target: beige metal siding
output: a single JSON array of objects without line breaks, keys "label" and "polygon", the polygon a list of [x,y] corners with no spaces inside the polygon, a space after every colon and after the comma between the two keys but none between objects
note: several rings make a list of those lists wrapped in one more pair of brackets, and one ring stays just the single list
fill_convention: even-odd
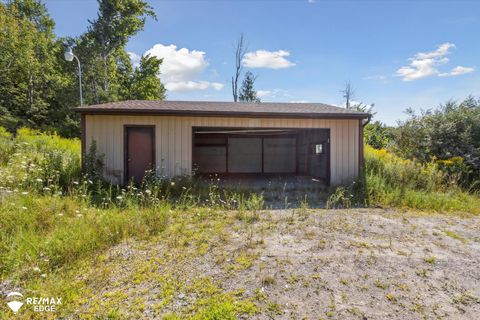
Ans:
[{"label": "beige metal siding", "polygon": [[124,125],[148,124],[156,126],[156,166],[159,173],[167,177],[185,174],[191,174],[192,164],[192,127],[210,126],[216,127],[299,128],[330,128],[330,156],[331,184],[336,185],[351,183],[358,174],[359,154],[358,120],[354,119],[273,119],[261,118],[257,119],[243,118],[217,117],[141,116],[113,115],[85,115],[85,135],[87,151],[93,140],[96,141],[99,153],[105,153],[106,177],[114,183],[123,183],[124,143]]}]

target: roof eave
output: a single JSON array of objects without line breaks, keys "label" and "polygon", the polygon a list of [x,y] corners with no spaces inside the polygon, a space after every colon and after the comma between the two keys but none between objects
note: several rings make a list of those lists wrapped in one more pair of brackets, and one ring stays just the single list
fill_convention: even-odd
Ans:
[{"label": "roof eave", "polygon": [[326,118],[333,119],[337,118],[344,119],[365,119],[369,117],[369,114],[365,113],[285,113],[263,112],[249,112],[227,111],[220,112],[216,111],[201,111],[163,110],[139,109],[134,110],[130,109],[119,109],[111,110],[100,108],[75,108],[75,111],[82,114],[103,115],[158,115],[181,116],[193,116],[216,117],[237,117],[260,118],[305,118],[309,119],[314,118]]}]

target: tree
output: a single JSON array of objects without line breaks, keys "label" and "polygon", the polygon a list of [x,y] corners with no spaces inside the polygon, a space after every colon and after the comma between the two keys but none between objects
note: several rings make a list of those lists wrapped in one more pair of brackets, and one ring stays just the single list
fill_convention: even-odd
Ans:
[{"label": "tree", "polygon": [[1,112],[0,119],[0,125],[4,126],[13,131],[21,126],[30,126],[42,129],[49,128],[52,124],[52,117],[59,107],[56,101],[58,93],[62,91],[68,83],[68,77],[61,73],[57,59],[61,49],[59,43],[55,41],[53,31],[53,22],[48,15],[44,6],[37,1],[12,1],[7,4],[0,3],[0,108]]},{"label": "tree", "polygon": [[239,92],[239,100],[243,102],[253,102],[260,103],[261,101],[259,97],[258,99],[257,93],[254,89],[254,85],[256,78],[249,70],[246,74]]},{"label": "tree", "polygon": [[369,104],[369,105],[362,102],[354,102],[353,100],[355,97],[355,93],[356,91],[353,86],[352,86],[350,81],[346,81],[344,90],[339,91],[344,95],[342,95],[345,100],[345,105],[346,109],[351,109],[370,114],[370,117],[364,122],[364,126],[365,126],[370,123],[371,119],[375,113],[373,111],[374,107],[373,103]]},{"label": "tree", "polygon": [[364,137],[365,143],[371,146],[376,149],[380,149],[387,148],[392,138],[391,130],[378,120],[373,123],[365,125],[364,130]]},{"label": "tree", "polygon": [[348,80],[345,84],[345,88],[342,90],[341,91],[345,100],[345,105],[346,109],[350,109],[351,107],[351,102],[354,98],[355,94],[355,90],[351,84],[352,83]]},{"label": "tree", "polygon": [[243,59],[247,50],[247,48],[244,42],[244,37],[242,33],[239,38],[235,47],[235,73],[231,80],[232,84],[232,91],[234,103],[238,101],[238,81],[242,71],[242,67]]},{"label": "tree", "polygon": [[81,37],[57,39],[54,32],[54,22],[49,15],[47,10],[40,0],[8,0],[0,3],[0,125],[12,132],[23,125],[43,130],[54,130],[64,136],[79,136],[79,116],[72,109],[79,105],[77,64],[65,61],[63,54],[66,46],[72,46],[82,65],[82,83],[84,102],[88,104],[127,99],[165,99],[165,90],[158,77],[161,60],[151,57],[144,57],[137,68],[133,67],[125,46],[129,39],[143,29],[147,17],[156,17],[150,7],[144,0],[99,0],[99,9],[97,19],[91,21],[88,29]]},{"label": "tree", "polygon": [[151,100],[161,100],[165,99],[165,88],[159,79],[160,67],[162,60],[150,55],[141,57],[140,64],[134,71],[130,80],[129,87],[130,90],[128,99]]},{"label": "tree", "polygon": [[109,65],[112,61],[108,59],[116,50],[123,49],[130,37],[136,34],[143,29],[147,17],[157,18],[151,7],[148,3],[142,0],[98,0],[99,6],[98,18],[91,22],[86,35],[86,39],[93,40],[92,48],[98,53],[103,65],[102,88],[105,92],[109,90]]},{"label": "tree", "polygon": [[434,160],[443,165],[446,171],[450,170],[449,164],[457,166],[460,162],[464,167],[460,172],[462,185],[468,188],[480,189],[480,99],[469,97],[461,102],[449,101],[435,109],[422,110],[420,114],[414,113],[412,109],[407,109],[408,119],[399,123],[398,127],[393,132],[393,142],[392,149],[399,155],[405,158],[412,158],[426,163]]},{"label": "tree", "polygon": [[50,36],[53,36],[53,31],[55,24],[53,20],[50,16],[44,4],[37,0],[9,0],[8,3],[8,7],[15,7],[15,13],[19,19],[26,19],[30,21],[35,27],[37,31],[42,32]]}]

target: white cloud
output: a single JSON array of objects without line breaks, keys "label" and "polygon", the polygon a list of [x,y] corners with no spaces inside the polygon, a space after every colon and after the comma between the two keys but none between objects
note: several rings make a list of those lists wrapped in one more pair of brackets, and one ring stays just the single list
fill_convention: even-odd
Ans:
[{"label": "white cloud", "polygon": [[449,50],[455,48],[455,44],[447,42],[440,45],[436,50],[428,52],[421,52],[416,54],[415,57],[417,59],[422,59],[441,58],[450,53]]},{"label": "white cloud", "polygon": [[377,80],[382,81],[386,80],[387,77],[383,75],[377,74],[375,75],[370,75],[363,78],[365,80]]},{"label": "white cloud", "polygon": [[448,73],[441,73],[438,68],[438,66],[448,63],[449,59],[446,56],[450,54],[450,49],[455,48],[455,44],[446,42],[438,46],[436,50],[427,52],[419,52],[409,59],[410,63],[408,66],[403,66],[395,72],[394,76],[401,77],[403,81],[412,81],[431,76],[454,76],[466,73],[473,72],[473,68],[463,67],[457,67]]},{"label": "white cloud", "polygon": [[167,82],[165,85],[166,89],[170,91],[187,91],[200,90],[213,89],[218,91],[219,90],[223,89],[224,85],[225,84],[215,82],[201,81],[180,81],[178,82]]},{"label": "white cloud", "polygon": [[208,65],[207,61],[205,59],[205,52],[194,50],[190,50],[186,48],[177,49],[177,46],[172,44],[167,46],[160,44],[155,44],[152,48],[145,52],[145,55],[149,54],[164,59],[161,68],[162,75],[161,76],[162,80],[166,82],[181,81],[187,81],[200,74]]},{"label": "white cloud", "polygon": [[308,3],[312,4],[316,2],[316,0],[307,0]]},{"label": "white cloud", "polygon": [[141,64],[140,63],[141,56],[133,52],[127,52],[127,53],[129,56],[133,66],[136,67],[137,67]]},{"label": "white cloud", "polygon": [[293,100],[288,102],[292,103],[309,103],[309,101],[305,100]]},{"label": "white cloud", "polygon": [[[204,81],[198,79],[208,66],[208,63],[205,57],[206,53],[202,51],[194,50],[190,50],[186,48],[179,48],[175,45],[171,45],[155,44],[152,48],[146,51],[144,55],[151,55],[163,59],[160,77],[168,91],[181,91],[204,90],[211,89],[220,90],[224,87],[223,83]],[[129,52],[130,57],[133,65],[139,65],[140,57],[137,53]]]},{"label": "white cloud", "polygon": [[296,64],[285,58],[290,56],[290,52],[283,50],[274,51],[274,52],[263,50],[258,50],[254,52],[249,52],[245,54],[243,61],[243,65],[250,68],[266,68],[275,69],[288,68],[294,66]]},{"label": "white cloud", "polygon": [[264,97],[268,96],[272,93],[271,92],[270,90],[258,90],[257,92],[257,96],[261,98]]},{"label": "white cloud", "polygon": [[282,100],[295,98],[286,90],[278,88],[273,88],[275,89],[265,90],[258,90],[257,92],[257,96],[261,98],[268,98],[274,100],[278,100],[278,99]]},{"label": "white cloud", "polygon": [[454,68],[449,72],[445,73],[440,73],[439,76],[455,76],[470,73],[471,73],[476,69],[469,67],[458,66]]}]

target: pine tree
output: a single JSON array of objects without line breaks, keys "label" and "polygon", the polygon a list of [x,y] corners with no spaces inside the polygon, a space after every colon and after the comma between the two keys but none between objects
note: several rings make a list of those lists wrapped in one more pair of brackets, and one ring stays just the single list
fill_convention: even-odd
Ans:
[{"label": "pine tree", "polygon": [[253,102],[260,103],[261,101],[259,97],[258,98],[257,93],[254,89],[254,85],[256,78],[252,73],[248,71],[245,75],[244,79],[241,86],[239,96],[239,100],[243,102]]}]

